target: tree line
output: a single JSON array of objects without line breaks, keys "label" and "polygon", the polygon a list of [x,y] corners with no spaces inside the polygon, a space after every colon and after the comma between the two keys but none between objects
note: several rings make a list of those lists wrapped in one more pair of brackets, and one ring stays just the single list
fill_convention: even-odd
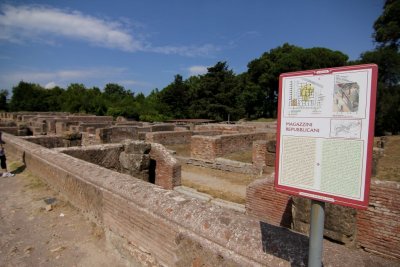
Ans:
[{"label": "tree line", "polygon": [[101,91],[98,87],[87,88],[82,84],[71,84],[65,89],[58,87],[46,89],[37,84],[22,81],[17,85],[13,87],[11,100],[7,103],[7,90],[0,90],[0,109],[12,111],[60,111],[101,115],[121,116],[144,121],[163,121],[169,119],[196,118],[211,119],[219,121],[240,119],[275,118],[277,114],[278,83],[279,75],[285,72],[369,63],[376,63],[379,68],[376,122],[376,134],[381,135],[386,131],[396,133],[400,132],[400,56],[399,51],[400,19],[400,0],[386,0],[382,14],[374,23],[374,38],[377,46],[374,50],[363,52],[357,61],[349,61],[348,56],[341,52],[319,47],[309,48],[304,48],[286,43],[265,53],[248,63],[246,72],[237,75],[231,70],[226,62],[218,62],[203,75],[193,76],[185,79],[179,74],[175,75],[174,80],[162,90],[154,89],[147,97],[140,93],[136,94],[120,85],[112,83],[108,84]]}]

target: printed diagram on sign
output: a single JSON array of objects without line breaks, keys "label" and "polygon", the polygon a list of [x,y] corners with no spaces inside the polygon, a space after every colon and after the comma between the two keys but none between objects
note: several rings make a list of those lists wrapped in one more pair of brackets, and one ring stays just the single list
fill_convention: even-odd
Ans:
[{"label": "printed diagram on sign", "polygon": [[324,97],[321,93],[323,86],[316,82],[309,79],[304,78],[300,80],[294,80],[290,81],[289,88],[289,109],[294,110],[310,110],[314,113],[321,113],[321,104]]},{"label": "printed diagram on sign", "polygon": [[360,87],[358,83],[350,81],[344,78],[339,76],[336,80],[334,89],[333,104],[333,112],[357,112],[359,107],[359,93]]},{"label": "printed diagram on sign", "polygon": [[361,120],[331,120],[331,134],[330,132],[331,137],[354,138],[358,138],[357,139],[361,137]]}]

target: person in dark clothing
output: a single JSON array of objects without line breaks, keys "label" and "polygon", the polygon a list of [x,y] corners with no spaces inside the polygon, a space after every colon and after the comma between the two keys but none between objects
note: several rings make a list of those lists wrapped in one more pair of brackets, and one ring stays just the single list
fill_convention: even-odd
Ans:
[{"label": "person in dark clothing", "polygon": [[[0,139],[0,161],[1,169],[6,172],[4,172],[2,173],[2,177],[6,177],[13,176],[15,175],[7,171],[6,157],[5,152],[3,145],[4,142]],[[0,136],[1,138],[1,134]]]}]

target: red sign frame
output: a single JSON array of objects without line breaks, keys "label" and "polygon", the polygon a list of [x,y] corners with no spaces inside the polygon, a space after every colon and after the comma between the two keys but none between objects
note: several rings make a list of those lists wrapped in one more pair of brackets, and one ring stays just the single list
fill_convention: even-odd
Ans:
[{"label": "red sign frame", "polygon": [[[340,67],[319,69],[295,72],[285,73],[281,74],[279,78],[278,112],[277,131],[276,157],[275,164],[275,190],[280,192],[330,203],[361,209],[368,208],[370,183],[372,166],[372,160],[374,129],[376,101],[377,84],[378,66],[374,64],[359,65]],[[362,190],[361,197],[357,199],[319,191],[314,188],[308,189],[295,184],[289,185],[282,183],[280,180],[281,171],[285,170],[285,163],[281,160],[282,132],[286,130],[282,124],[283,119],[286,119],[283,114],[284,102],[290,99],[283,99],[284,95],[289,95],[289,93],[284,94],[283,89],[283,85],[284,79],[299,78],[315,76],[332,75],[355,71],[359,70],[368,71],[370,75],[366,95],[367,99],[365,108],[369,110],[364,120],[368,120],[368,129],[365,129],[364,137],[367,135],[366,142],[366,150],[361,156],[365,166],[361,170]],[[327,138],[330,140],[336,138]],[[360,125],[360,132],[362,127]]]}]

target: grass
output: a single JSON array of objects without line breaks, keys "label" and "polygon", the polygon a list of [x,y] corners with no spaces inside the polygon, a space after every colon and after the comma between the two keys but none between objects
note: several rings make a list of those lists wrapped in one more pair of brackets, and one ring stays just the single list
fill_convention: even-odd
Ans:
[{"label": "grass", "polygon": [[193,165],[184,165],[182,170],[193,173],[202,174],[213,177],[217,177],[218,179],[227,181],[233,184],[239,185],[246,186],[255,180],[260,178],[255,175],[244,174],[225,171],[218,170],[209,168],[195,166]]},{"label": "grass", "polygon": [[248,150],[243,152],[243,151],[231,153],[227,155],[226,155],[222,157],[228,159],[242,162],[247,163],[252,163],[252,150]]},{"label": "grass", "polygon": [[186,181],[182,181],[182,185],[192,188],[193,188],[202,193],[205,193],[211,195],[212,197],[221,199],[240,204],[245,204],[246,201],[244,197],[239,196],[230,192],[220,190],[210,187],[212,186],[201,185],[185,180]]}]

